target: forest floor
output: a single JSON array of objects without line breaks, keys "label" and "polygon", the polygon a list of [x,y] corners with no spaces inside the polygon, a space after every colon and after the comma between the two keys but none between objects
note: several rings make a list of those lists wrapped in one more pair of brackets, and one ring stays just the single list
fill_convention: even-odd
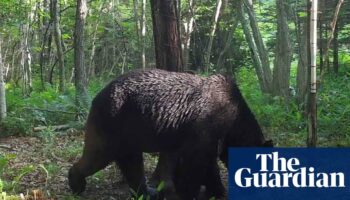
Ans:
[{"label": "forest floor", "polygon": [[[67,176],[69,167],[78,160],[81,155],[83,144],[83,133],[78,131],[73,130],[65,133],[57,134],[47,137],[9,137],[0,139],[0,155],[6,155],[10,158],[3,175],[4,190],[16,194],[22,193],[25,195],[33,196],[33,191],[39,190],[40,195],[45,196],[41,200],[52,199],[69,199],[120,200],[129,199],[129,192],[127,184],[122,181],[122,177],[118,168],[114,163],[92,176],[87,178],[87,186],[85,191],[79,196],[73,196],[68,186],[68,181]],[[157,163],[157,156],[145,154],[145,167],[146,177],[150,177]],[[222,168],[223,181],[227,186],[227,171]]]}]

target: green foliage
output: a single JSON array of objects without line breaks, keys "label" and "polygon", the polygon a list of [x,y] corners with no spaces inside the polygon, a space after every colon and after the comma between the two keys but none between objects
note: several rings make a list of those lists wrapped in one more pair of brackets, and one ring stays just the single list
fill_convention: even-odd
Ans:
[{"label": "green foliage", "polygon": [[4,119],[4,120],[0,122],[0,128],[1,136],[14,135],[24,135],[29,132],[30,132],[31,128],[31,124],[27,119],[10,115],[9,116]]},{"label": "green foliage", "polygon": [[[245,68],[241,68],[236,75],[239,86],[249,105],[255,114],[259,122],[264,128],[265,133],[270,137],[272,137],[277,146],[305,146],[307,130],[306,118],[303,116],[302,112],[298,107],[293,96],[289,99],[284,99],[280,97],[273,97],[261,93],[255,73],[253,69]],[[339,75],[326,75],[324,80],[318,91],[318,130],[321,146],[350,146],[350,129],[348,123],[350,120],[350,107],[349,103],[350,95],[350,77],[347,73],[346,68],[342,68]],[[296,71],[292,68],[291,77],[295,76]]]},{"label": "green foliage", "polygon": [[[23,96],[21,89],[10,83],[7,84],[7,95],[8,117],[0,123],[0,131],[2,136],[9,135],[28,135],[32,134],[33,127],[40,126],[45,126],[49,127],[37,135],[45,139],[50,139],[56,132],[49,126],[57,125],[68,124],[72,127],[78,128],[82,128],[85,121],[86,115],[79,115],[79,113],[87,113],[88,109],[83,111],[75,106],[75,90],[73,85],[68,85],[65,94],[60,94],[57,87],[52,87],[48,85],[44,91],[39,91],[40,85],[36,80],[34,83],[34,90],[29,97]],[[108,81],[101,81],[97,79],[90,81],[89,91],[88,92],[91,100],[95,96]],[[81,117],[78,122],[76,121],[77,117]]]},{"label": "green foliage", "polygon": [[259,87],[257,78],[253,69],[249,68],[241,68],[236,75],[239,86],[250,107],[256,116],[260,124],[264,129],[265,134],[272,138],[277,146],[304,146],[304,135],[306,132],[306,123],[295,102],[291,99],[285,99],[281,97],[274,97],[262,93]]},{"label": "green foliage", "polygon": [[14,200],[21,199],[17,196],[13,195],[8,195],[6,191],[8,190],[10,184],[2,179],[3,176],[5,171],[6,170],[8,169],[8,165],[9,161],[15,158],[15,155],[11,154],[7,154],[3,155],[0,154],[0,200]]},{"label": "green foliage", "polygon": [[156,190],[157,192],[161,192],[164,188],[165,186],[165,182],[163,181],[161,181],[157,187]]}]

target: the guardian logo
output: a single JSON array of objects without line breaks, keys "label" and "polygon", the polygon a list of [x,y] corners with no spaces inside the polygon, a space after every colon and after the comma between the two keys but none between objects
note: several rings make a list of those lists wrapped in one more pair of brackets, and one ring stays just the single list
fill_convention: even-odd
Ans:
[{"label": "the guardian logo", "polygon": [[350,200],[350,187],[349,183],[350,173],[350,148],[229,148],[229,165],[228,176],[229,180],[228,189],[228,200],[254,200],[258,199],[269,200],[293,200],[297,199],[314,200]]},{"label": "the guardian logo", "polygon": [[280,157],[278,152],[274,152],[267,154],[256,154],[256,161],[260,163],[260,167],[259,171],[254,171],[248,167],[241,168],[235,171],[234,176],[235,183],[240,187],[258,187],[256,188],[265,187],[277,188],[290,187],[315,187],[319,188],[338,187],[345,187],[345,176],[343,172],[330,172],[332,173],[319,172],[313,167],[303,167],[299,159],[295,157],[289,158]]}]

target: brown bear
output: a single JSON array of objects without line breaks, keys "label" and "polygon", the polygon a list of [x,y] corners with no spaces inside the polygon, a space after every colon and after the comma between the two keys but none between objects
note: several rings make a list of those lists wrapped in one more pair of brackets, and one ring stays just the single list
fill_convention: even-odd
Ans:
[{"label": "brown bear", "polygon": [[[116,161],[131,188],[139,195],[152,195],[147,186],[144,172],[142,152],[160,152],[168,157],[166,164],[172,169],[168,171],[168,176],[173,179],[176,192],[181,200],[193,199],[197,197],[200,187],[203,183],[207,186],[207,190],[216,197],[221,197],[224,192],[217,164],[218,143],[222,143],[224,150],[231,146],[263,146],[267,144],[259,126],[232,78],[219,75],[203,77],[186,73],[169,72],[155,69],[154,70],[136,71],[120,76],[109,84],[94,98],[86,125],[85,144],[82,157],[69,171],[69,184],[74,193],[79,193],[84,191],[86,183],[85,178],[104,168],[111,162]],[[225,153],[221,153],[221,158],[225,160]]]}]

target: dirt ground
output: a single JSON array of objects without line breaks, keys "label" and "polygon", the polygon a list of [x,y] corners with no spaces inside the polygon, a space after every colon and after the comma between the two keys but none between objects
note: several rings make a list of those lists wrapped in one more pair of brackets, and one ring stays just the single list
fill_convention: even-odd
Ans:
[{"label": "dirt ground", "polygon": [[[81,155],[83,144],[83,133],[75,131],[69,131],[64,133],[57,133],[51,136],[39,137],[9,137],[0,139],[0,154],[13,156],[4,172],[3,179],[10,184],[11,191],[6,191],[15,194],[32,194],[32,190],[39,190],[45,195],[45,199],[58,199],[111,200],[120,200],[129,199],[129,192],[127,184],[122,181],[121,175],[119,170],[113,163],[105,169],[97,173],[91,177],[87,178],[87,186],[85,192],[79,196],[73,196],[68,186],[67,174],[69,168]],[[146,176],[149,178],[156,165],[157,159],[154,155],[145,154],[145,166]],[[227,185],[227,171],[222,167],[222,175],[224,184]]]}]

